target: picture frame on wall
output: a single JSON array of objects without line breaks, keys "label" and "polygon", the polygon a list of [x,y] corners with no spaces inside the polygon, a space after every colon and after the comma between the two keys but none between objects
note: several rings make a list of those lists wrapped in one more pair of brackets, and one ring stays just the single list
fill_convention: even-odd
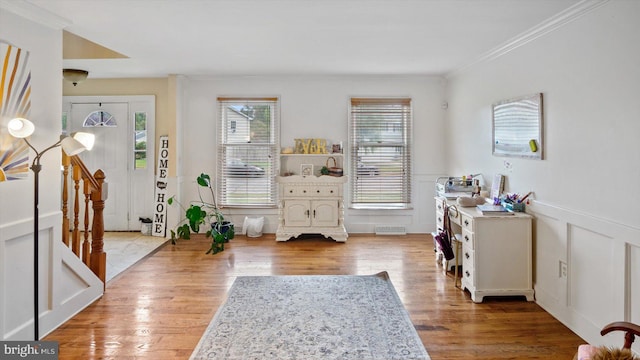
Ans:
[{"label": "picture frame on wall", "polygon": [[313,172],[314,168],[313,164],[301,164],[300,173],[303,176],[309,176],[313,175]]},{"label": "picture frame on wall", "polygon": [[492,105],[493,149],[493,156],[515,157],[542,160],[544,147],[543,136],[543,93],[537,93],[500,101]]},{"label": "picture frame on wall", "polygon": [[[3,85],[0,89],[0,112],[3,124],[14,118],[30,118],[32,81],[29,59],[29,52],[8,43],[0,40],[0,54],[4,60],[4,66],[0,66],[2,72]],[[6,130],[6,125],[1,125],[0,130],[0,184],[5,181],[20,180],[27,179],[29,171],[29,146],[22,139],[11,136]],[[10,81],[7,76],[7,86],[4,86],[4,74],[12,74]]]}]

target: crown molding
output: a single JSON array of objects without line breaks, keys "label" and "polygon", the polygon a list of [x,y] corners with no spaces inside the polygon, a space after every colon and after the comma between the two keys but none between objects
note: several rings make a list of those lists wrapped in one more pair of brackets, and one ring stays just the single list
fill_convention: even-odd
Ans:
[{"label": "crown molding", "polygon": [[71,25],[73,25],[71,21],[24,0],[0,0],[0,9],[6,10],[20,16],[37,23],[54,29],[59,30]]},{"label": "crown molding", "polygon": [[587,13],[601,6],[611,0],[583,0],[546,20],[525,32],[509,40],[495,48],[483,54],[473,61],[454,70],[445,75],[446,78],[451,78],[456,76],[483,62],[488,62],[496,59],[526,44],[552,32],[565,25],[583,16]]}]

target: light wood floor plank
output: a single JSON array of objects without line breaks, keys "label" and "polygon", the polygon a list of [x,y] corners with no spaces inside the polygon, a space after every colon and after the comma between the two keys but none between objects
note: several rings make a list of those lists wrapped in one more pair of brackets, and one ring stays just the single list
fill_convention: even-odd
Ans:
[{"label": "light wood floor plank", "polygon": [[483,304],[473,304],[468,294],[454,287],[452,278],[436,266],[431,237],[427,235],[383,236],[351,235],[345,244],[321,238],[308,238],[285,242],[275,242],[273,233],[259,238],[236,237],[228,244],[225,252],[215,255],[205,255],[208,241],[201,236],[174,246],[169,244],[109,282],[104,296],[44,339],[60,343],[60,359],[188,359],[219,306],[223,303],[227,292],[237,276],[257,275],[342,274],[367,275],[387,271],[423,342],[432,359],[571,359],[583,340],[534,303],[517,298],[486,298]]}]

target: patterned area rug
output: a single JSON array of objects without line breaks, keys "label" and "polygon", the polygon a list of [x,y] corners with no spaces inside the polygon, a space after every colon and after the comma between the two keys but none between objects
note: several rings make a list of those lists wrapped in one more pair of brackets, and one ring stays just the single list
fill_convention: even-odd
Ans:
[{"label": "patterned area rug", "polygon": [[192,360],[209,359],[249,360],[278,359],[356,359],[361,360],[430,359],[386,272],[369,276],[260,276],[238,277],[231,288],[226,302],[217,312],[191,357]]}]

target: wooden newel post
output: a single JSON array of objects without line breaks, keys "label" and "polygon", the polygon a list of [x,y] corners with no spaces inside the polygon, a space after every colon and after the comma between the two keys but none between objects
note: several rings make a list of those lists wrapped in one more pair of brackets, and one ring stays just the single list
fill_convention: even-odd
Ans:
[{"label": "wooden newel post", "polygon": [[98,189],[96,189],[91,193],[91,197],[93,209],[92,236],[90,268],[105,284],[106,288],[106,254],[103,250],[104,224],[103,211],[105,206],[106,190],[103,194],[103,185],[105,176],[102,170],[97,170],[94,176],[98,184]]},{"label": "wooden newel post", "polygon": [[74,207],[73,220],[73,227],[72,238],[71,240],[72,244],[79,242],[79,230],[79,213],[80,209],[79,204],[79,195],[80,182],[82,174],[79,166],[73,166],[72,171],[72,176],[74,189],[73,196]]},{"label": "wooden newel post", "polygon": [[70,163],[70,159],[63,150],[62,152],[63,181],[62,202],[62,214],[63,218],[62,231],[62,240],[65,245],[69,246],[69,235],[70,227],[68,211],[68,178]]}]

